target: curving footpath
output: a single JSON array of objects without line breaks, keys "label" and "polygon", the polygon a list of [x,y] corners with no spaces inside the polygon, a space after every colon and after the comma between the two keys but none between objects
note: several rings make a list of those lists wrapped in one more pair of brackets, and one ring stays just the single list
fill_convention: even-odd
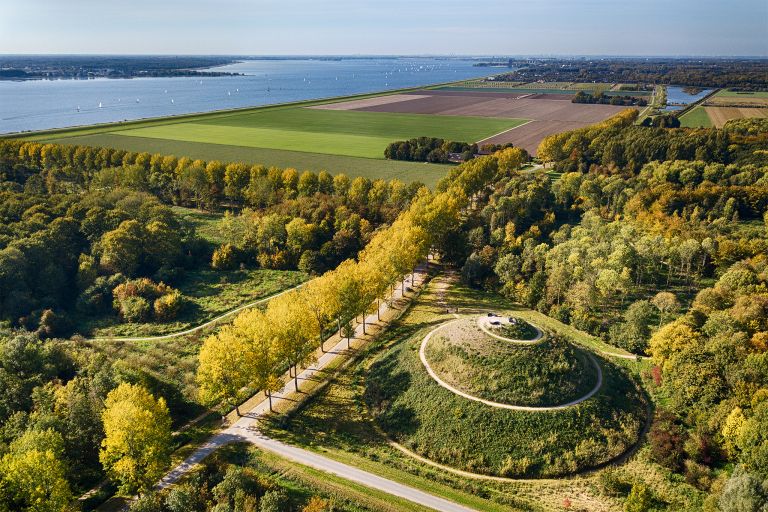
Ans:
[{"label": "curving footpath", "polygon": [[593,364],[597,372],[597,381],[595,387],[587,394],[577,399],[567,403],[555,406],[523,406],[507,404],[486,400],[466,393],[459,390],[442,380],[433,370],[429,364],[426,357],[426,347],[433,334],[439,330],[462,319],[456,319],[442,324],[431,331],[424,337],[419,350],[419,356],[422,363],[430,376],[441,386],[457,395],[467,399],[479,402],[492,407],[518,411],[537,412],[555,411],[575,406],[587,400],[596,394],[602,386],[603,382],[603,375],[601,367],[593,355],[587,352],[587,356]]},{"label": "curving footpath", "polygon": [[140,341],[157,341],[175,338],[185,336],[205,329],[212,326],[229,317],[243,310],[248,309],[269,301],[277,297],[298,289],[306,285],[310,280],[298,285],[249,303],[240,306],[225,313],[202,324],[179,332],[163,335],[140,337],[99,336],[101,337],[86,338],[86,341],[129,341],[133,342]]},{"label": "curving footpath", "polygon": [[524,340],[509,338],[493,333],[488,327],[491,318],[498,318],[494,317],[480,316],[477,321],[478,326],[483,332],[489,336],[499,340],[522,345],[535,345],[541,343],[545,338],[543,331],[538,326],[526,321],[532,327],[538,332],[532,340]]}]

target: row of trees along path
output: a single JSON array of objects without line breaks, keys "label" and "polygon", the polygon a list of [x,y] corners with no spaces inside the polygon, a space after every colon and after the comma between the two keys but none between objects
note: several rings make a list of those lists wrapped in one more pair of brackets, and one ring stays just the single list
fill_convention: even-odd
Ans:
[{"label": "row of trees along path", "polygon": [[[406,282],[401,282],[386,301],[381,302],[379,310],[364,318],[367,327],[364,332],[362,321],[355,327],[353,333],[336,332],[325,342],[333,344],[331,349],[318,353],[317,362],[295,375],[284,375],[285,385],[276,393],[272,393],[271,402],[261,393],[250,400],[242,407],[247,411],[230,425],[213,436],[200,446],[180,464],[172,470],[158,483],[157,488],[162,489],[174,484],[205,458],[221,447],[231,443],[246,442],[295,462],[338,475],[344,478],[438,510],[467,512],[471,509],[421,491],[332,460],[307,450],[288,445],[264,436],[258,429],[258,420],[272,409],[279,411],[292,408],[309,395],[300,390],[299,382],[321,383],[325,378],[317,377],[329,367],[337,367],[340,358],[344,360],[350,356],[352,350],[365,344],[385,328],[387,323],[397,318],[420,289],[424,286],[427,276],[427,267],[421,266],[411,275],[410,284],[413,290],[409,294]],[[348,338],[343,334],[352,334]]]}]

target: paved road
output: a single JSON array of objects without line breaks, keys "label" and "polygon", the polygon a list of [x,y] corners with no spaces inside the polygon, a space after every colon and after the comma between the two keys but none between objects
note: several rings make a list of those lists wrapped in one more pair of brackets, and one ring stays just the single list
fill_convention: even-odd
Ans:
[{"label": "paved road", "polygon": [[294,290],[299,289],[307,283],[301,283],[301,284],[252,302],[242,305],[198,326],[174,333],[164,335],[141,337],[132,337],[104,336],[86,339],[89,341],[102,341],[106,340],[127,341],[159,341],[188,335],[214,325],[226,318],[231,316],[245,309],[251,308]]},{"label": "paved road", "polygon": [[[189,457],[167,474],[155,487],[160,489],[170,486],[179,480],[196,465],[220,447],[233,442],[248,442],[262,449],[301,464],[337,475],[344,478],[439,511],[452,512],[473,512],[471,509],[422,491],[333,460],[313,452],[277,441],[266,436],[258,430],[258,419],[268,411],[269,403],[265,399],[247,412],[236,422],[228,428],[212,437],[192,453]],[[315,364],[299,373],[299,382],[318,378],[314,376],[346,352],[347,341],[343,338],[329,351],[323,354]],[[282,402],[293,399],[288,397],[296,392],[292,378],[279,392],[273,394],[273,406],[277,407]],[[376,313],[367,316],[366,322],[371,325],[378,323]],[[421,282],[426,276],[424,272],[417,271],[414,277]],[[362,325],[357,325],[354,337],[362,336]],[[402,298],[402,289],[397,289],[392,299]],[[382,305],[382,312],[386,312],[389,307],[385,301]]]}]

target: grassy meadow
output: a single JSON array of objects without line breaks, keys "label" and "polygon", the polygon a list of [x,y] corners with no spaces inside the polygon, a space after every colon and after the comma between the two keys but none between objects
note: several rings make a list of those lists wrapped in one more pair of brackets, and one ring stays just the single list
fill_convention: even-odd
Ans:
[{"label": "grassy meadow", "polygon": [[693,128],[704,127],[708,128],[713,126],[712,122],[704,106],[697,106],[683,114],[680,118],[681,126]]},{"label": "grassy meadow", "polygon": [[527,346],[499,340],[486,335],[477,327],[474,318],[467,318],[437,331],[430,340],[426,349],[426,357],[431,367],[442,380],[462,391],[483,399],[506,404],[530,406],[553,406],[569,402],[587,394],[595,385],[597,377],[593,364],[579,351],[559,337],[550,337],[539,344]]},{"label": "grassy meadow", "polygon": [[156,322],[138,323],[122,322],[116,313],[97,317],[89,317],[78,322],[79,332],[96,337],[121,336],[138,337],[160,335],[181,331],[208,321],[239,306],[274,294],[304,282],[308,276],[302,272],[262,269],[249,269],[228,271],[207,269],[189,270],[179,283],[173,285],[183,294],[187,301],[176,320],[162,323]]},{"label": "grassy meadow", "polygon": [[65,144],[113,147],[129,151],[168,154],[206,160],[234,161],[317,171],[321,170],[371,178],[399,179],[405,182],[419,181],[431,187],[448,172],[449,166],[384,160],[384,148],[393,141],[425,136],[461,141],[474,142],[522,124],[524,120],[462,116],[447,116],[311,109],[307,107],[321,102],[311,102],[300,105],[269,107],[77,128],[33,134],[26,137],[32,140]]}]

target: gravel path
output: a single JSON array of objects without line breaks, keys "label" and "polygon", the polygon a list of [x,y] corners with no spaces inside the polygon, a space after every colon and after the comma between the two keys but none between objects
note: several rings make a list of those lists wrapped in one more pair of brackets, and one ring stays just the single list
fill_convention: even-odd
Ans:
[{"label": "gravel path", "polygon": [[[165,475],[157,485],[157,489],[165,488],[177,482],[187,473],[209,455],[221,447],[234,442],[246,442],[300,464],[331,473],[346,479],[422,505],[439,511],[454,512],[473,512],[471,509],[417,489],[376,475],[347,464],[341,463],[313,452],[269,438],[258,430],[258,419],[269,412],[269,401],[263,400],[241,417],[231,426],[213,436],[198,448],[180,464]],[[346,351],[347,343],[346,339],[341,339],[333,348],[322,355],[315,364],[299,373],[298,378],[299,382],[314,379],[316,374],[326,368],[338,357],[343,357]],[[282,402],[295,401],[291,396],[297,393],[292,378],[279,392],[273,393],[272,402],[274,407],[278,407]],[[377,324],[377,314],[373,313],[365,321],[369,324]],[[417,271],[414,277],[422,283],[426,276],[425,272]],[[355,331],[354,338],[362,336],[362,325],[358,325]],[[402,287],[390,298],[395,299],[403,297]],[[390,307],[382,301],[382,312],[386,312]]]}]

